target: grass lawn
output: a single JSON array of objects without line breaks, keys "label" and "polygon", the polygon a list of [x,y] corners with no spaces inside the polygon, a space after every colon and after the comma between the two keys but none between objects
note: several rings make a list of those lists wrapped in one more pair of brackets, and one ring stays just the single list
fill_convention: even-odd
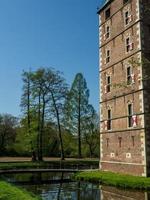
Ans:
[{"label": "grass lawn", "polygon": [[0,200],[39,200],[41,199],[37,197],[32,194],[31,194],[24,190],[16,187],[10,184],[3,181],[0,181]]},{"label": "grass lawn", "polygon": [[98,171],[87,171],[85,172],[80,172],[75,174],[74,177],[75,179],[80,180],[96,182],[98,182],[105,185],[109,185],[112,186],[125,188],[140,189],[142,190],[143,189],[147,190],[150,189],[150,178],[140,177],[128,175],[119,174],[110,172]]}]

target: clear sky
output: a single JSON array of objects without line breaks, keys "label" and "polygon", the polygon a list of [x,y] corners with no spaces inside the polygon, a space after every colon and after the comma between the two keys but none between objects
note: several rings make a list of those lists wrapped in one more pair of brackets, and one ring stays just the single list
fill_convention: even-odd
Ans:
[{"label": "clear sky", "polygon": [[73,81],[75,74],[79,72],[83,73],[87,81],[88,87],[90,90],[90,103],[92,103],[98,112],[99,91],[98,86],[98,23],[97,8],[102,4],[102,0],[0,0],[0,113],[9,113],[17,116],[21,114],[20,107],[20,101],[22,85],[21,75],[23,70],[35,69],[42,66],[48,67],[52,67],[63,72],[66,79],[69,84]]}]

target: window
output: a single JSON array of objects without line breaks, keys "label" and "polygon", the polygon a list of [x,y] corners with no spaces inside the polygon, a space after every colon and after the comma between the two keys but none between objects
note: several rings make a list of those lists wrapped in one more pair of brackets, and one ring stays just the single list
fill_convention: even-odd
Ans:
[{"label": "window", "polygon": [[107,40],[110,36],[110,27],[108,26],[106,26],[106,30],[105,37]]},{"label": "window", "polygon": [[111,130],[112,126],[111,128],[111,110],[109,108],[108,113],[108,119],[107,126],[107,130]]},{"label": "window", "polygon": [[108,8],[105,12],[105,20],[109,18],[110,16],[110,8]]},{"label": "window", "polygon": [[132,104],[128,104],[128,127],[132,127],[132,121],[133,109],[133,105]]},{"label": "window", "polygon": [[131,158],[131,153],[126,153],[126,158]]},{"label": "window", "polygon": [[131,41],[130,37],[127,37],[126,40],[126,52],[130,52],[132,49],[133,51],[134,45]]},{"label": "window", "polygon": [[106,80],[107,78],[106,82],[107,81],[106,89],[106,93],[110,92],[111,86],[111,77],[109,76],[107,76]]},{"label": "window", "polygon": [[123,0],[123,4],[125,4],[129,2],[129,0]]},{"label": "window", "polygon": [[127,77],[127,85],[134,84],[136,80],[135,74],[131,73],[132,69],[131,71],[131,66],[130,66],[128,67],[127,68],[127,73],[126,71]]},{"label": "window", "polygon": [[131,66],[127,67],[127,84],[130,85],[132,81],[131,72],[131,67],[129,67]]},{"label": "window", "polygon": [[111,153],[110,156],[112,158],[116,157],[115,156],[115,153]]},{"label": "window", "polygon": [[130,40],[129,36],[126,40],[126,52],[129,52],[130,50]]},{"label": "window", "polygon": [[129,11],[128,9],[124,14],[124,22],[126,26],[132,21],[132,16]]},{"label": "window", "polygon": [[129,23],[129,11],[126,11],[125,14],[125,25],[128,25]]},{"label": "window", "polygon": [[106,64],[110,62],[110,50],[107,50],[106,53]]}]

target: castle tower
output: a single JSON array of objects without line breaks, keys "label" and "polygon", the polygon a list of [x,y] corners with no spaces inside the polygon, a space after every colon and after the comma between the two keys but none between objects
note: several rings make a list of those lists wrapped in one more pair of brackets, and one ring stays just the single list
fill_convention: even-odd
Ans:
[{"label": "castle tower", "polygon": [[150,173],[150,63],[148,60],[150,56],[150,0],[107,0],[103,6],[98,10],[99,18],[99,35],[100,81],[100,169],[105,170],[141,176],[148,176]]}]

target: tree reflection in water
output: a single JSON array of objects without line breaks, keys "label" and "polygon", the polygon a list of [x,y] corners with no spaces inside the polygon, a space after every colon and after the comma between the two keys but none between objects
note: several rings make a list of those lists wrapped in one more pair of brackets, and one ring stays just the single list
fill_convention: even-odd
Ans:
[{"label": "tree reflection in water", "polygon": [[3,177],[4,178],[8,181],[17,184],[21,185],[21,186],[29,191],[41,196],[43,200],[150,200],[150,194],[149,192],[130,190],[125,190],[107,186],[101,186],[98,184],[94,184],[87,182],[80,182],[76,181],[72,182],[70,180],[70,174],[62,173],[37,173],[39,174],[33,173],[34,174],[29,173],[31,174],[16,174],[12,175],[8,174]]},{"label": "tree reflection in water", "polygon": [[63,185],[64,173],[62,171],[60,182],[59,190],[58,191],[57,200],[60,200],[61,190]]}]

